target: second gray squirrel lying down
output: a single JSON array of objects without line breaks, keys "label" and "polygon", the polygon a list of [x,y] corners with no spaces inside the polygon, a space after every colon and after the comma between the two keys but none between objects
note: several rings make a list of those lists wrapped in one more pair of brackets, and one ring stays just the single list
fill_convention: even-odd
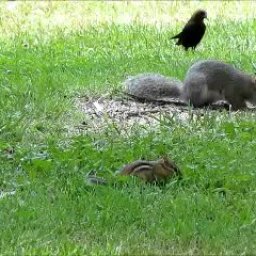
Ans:
[{"label": "second gray squirrel lying down", "polygon": [[203,60],[195,63],[191,66],[187,72],[183,83],[176,79],[167,77],[157,74],[141,74],[128,79],[124,83],[126,93],[140,99],[151,100],[157,100],[166,97],[179,99],[187,104],[191,104],[195,107],[201,107],[213,105],[217,102],[228,102],[234,110],[246,108],[246,103],[247,101],[253,104],[256,104],[256,79],[254,75],[250,75],[237,69],[229,64],[214,60]]}]

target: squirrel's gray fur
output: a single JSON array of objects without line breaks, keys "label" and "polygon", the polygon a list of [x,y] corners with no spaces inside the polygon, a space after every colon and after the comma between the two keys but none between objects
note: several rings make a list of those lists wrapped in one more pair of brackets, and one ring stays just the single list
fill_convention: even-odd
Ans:
[{"label": "squirrel's gray fur", "polygon": [[212,105],[220,101],[225,101],[232,105],[232,109],[242,109],[246,107],[246,101],[255,104],[256,102],[256,84],[255,77],[237,69],[229,64],[214,60],[202,60],[193,64],[188,70],[183,83],[180,81],[173,78],[169,78],[158,74],[141,74],[128,79],[124,82],[126,93],[148,100],[152,99],[154,100],[163,97],[179,98],[181,100],[196,107],[200,107]]},{"label": "squirrel's gray fur", "polygon": [[181,96],[182,82],[177,79],[163,76],[164,75],[149,73],[144,73],[129,78],[124,82],[125,92],[133,96],[141,98],[145,98],[145,100],[153,100],[165,97],[173,97],[177,98]]}]

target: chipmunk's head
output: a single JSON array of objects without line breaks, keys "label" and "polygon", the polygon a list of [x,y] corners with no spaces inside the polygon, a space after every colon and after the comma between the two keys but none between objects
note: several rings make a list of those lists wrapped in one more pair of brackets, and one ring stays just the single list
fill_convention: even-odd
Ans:
[{"label": "chipmunk's head", "polygon": [[162,166],[171,173],[173,173],[173,174],[178,176],[182,176],[182,174],[179,168],[171,159],[166,156],[168,155],[163,155],[160,161],[161,161]]}]

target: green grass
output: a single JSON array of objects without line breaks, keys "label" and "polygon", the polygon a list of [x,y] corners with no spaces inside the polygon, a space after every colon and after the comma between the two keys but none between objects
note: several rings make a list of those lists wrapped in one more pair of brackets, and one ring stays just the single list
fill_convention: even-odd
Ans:
[{"label": "green grass", "polygon": [[[114,93],[121,88],[121,83],[127,76],[144,72],[155,72],[183,79],[187,69],[195,60],[212,58],[226,61],[250,73],[254,72],[256,36],[255,2],[126,2],[15,2],[16,7],[10,10],[10,2],[0,2],[0,157],[1,161],[0,176],[0,191],[16,191],[16,195],[0,199],[0,255],[117,255],[216,254],[254,254],[256,247],[255,219],[256,165],[255,159],[256,141],[255,113],[241,113],[231,116],[226,113],[207,113],[184,123],[175,118],[163,117],[158,129],[145,129],[135,126],[132,133],[121,132],[114,124],[97,134],[87,130],[80,134],[70,132],[71,128],[84,120],[74,107],[74,98],[79,95],[100,95],[107,92]],[[92,170],[97,170],[99,175],[111,180],[114,172],[124,164],[140,158],[154,159],[165,153],[169,154],[180,167],[185,176],[181,182],[173,181],[163,189],[153,186],[143,186],[135,180],[127,180],[128,184],[95,188],[85,185],[85,175]],[[207,9],[209,15],[207,33],[195,53],[186,52],[168,39],[180,29],[193,10],[200,7]],[[11,159],[5,150],[11,146],[16,151]],[[129,23],[123,18],[128,17]]]}]

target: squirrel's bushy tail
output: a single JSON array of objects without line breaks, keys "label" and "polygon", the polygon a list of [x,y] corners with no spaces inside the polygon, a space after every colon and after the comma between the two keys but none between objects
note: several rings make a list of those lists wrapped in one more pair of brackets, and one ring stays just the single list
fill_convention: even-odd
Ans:
[{"label": "squirrel's bushy tail", "polygon": [[183,83],[177,79],[163,76],[164,75],[149,73],[143,73],[145,74],[140,74],[129,78],[124,81],[124,90],[127,94],[132,95],[136,97],[144,98],[148,100],[153,99],[157,99],[165,97],[180,98],[182,94]]}]

